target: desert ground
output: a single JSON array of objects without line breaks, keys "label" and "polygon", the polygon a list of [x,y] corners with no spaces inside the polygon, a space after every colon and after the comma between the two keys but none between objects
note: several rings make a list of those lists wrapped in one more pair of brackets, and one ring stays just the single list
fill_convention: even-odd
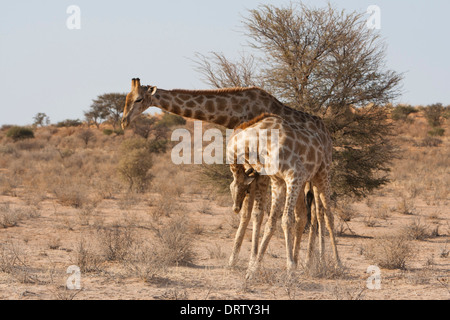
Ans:
[{"label": "desert ground", "polygon": [[[250,252],[251,223],[247,231],[237,266],[230,269],[227,265],[240,216],[233,214],[230,194],[219,192],[201,178],[202,165],[174,165],[171,160],[169,147],[166,152],[152,154],[147,189],[133,190],[118,172],[123,156],[121,147],[126,140],[136,138],[131,130],[123,134],[107,133],[94,127],[88,129],[93,133],[86,141],[85,127],[39,127],[34,130],[35,138],[15,142],[6,136],[6,127],[0,131],[0,299],[233,299],[362,299],[372,300],[422,299],[445,300],[450,299],[450,141],[448,121],[443,126],[445,133],[436,144],[428,138],[429,126],[420,112],[409,121],[396,121],[395,141],[398,146],[398,157],[392,163],[391,182],[364,199],[346,199],[333,209],[339,252],[344,268],[335,268],[331,256],[307,269],[301,264],[306,254],[307,233],[303,236],[300,265],[293,276],[287,276],[283,233],[280,226],[271,241],[261,271],[252,279],[246,280],[245,276]],[[380,288],[367,287],[367,268],[377,264],[380,272]],[[67,273],[69,266],[78,266],[80,271],[80,288],[67,289],[67,284],[73,274]],[[185,127],[193,129],[189,120]],[[329,251],[328,236],[325,243]]]}]

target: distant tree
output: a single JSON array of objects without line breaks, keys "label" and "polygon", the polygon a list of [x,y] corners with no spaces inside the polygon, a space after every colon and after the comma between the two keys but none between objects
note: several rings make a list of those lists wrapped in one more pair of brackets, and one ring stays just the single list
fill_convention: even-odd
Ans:
[{"label": "distant tree", "polygon": [[424,108],[424,110],[425,116],[428,122],[431,127],[439,127],[442,123],[444,113],[445,109],[442,104],[443,103],[435,103]]},{"label": "distant tree", "polygon": [[32,129],[26,127],[16,126],[12,126],[14,127],[9,128],[7,132],[6,131],[6,136],[16,141],[34,138],[34,133]]},{"label": "distant tree", "polygon": [[134,130],[134,133],[146,139],[148,138],[154,129],[154,124],[156,123],[156,119],[153,117],[148,117],[144,115],[142,115],[136,119],[133,123],[132,125]]},{"label": "distant tree", "polygon": [[90,110],[84,112],[85,120],[86,120],[88,124],[90,124],[94,123],[97,128],[99,128],[100,124],[107,118],[108,114],[106,108],[103,107],[99,104],[93,103]]},{"label": "distant tree", "polygon": [[93,122],[98,128],[102,120],[106,120],[110,121],[115,131],[117,125],[120,123],[121,117],[125,104],[126,94],[122,93],[107,93],[98,96],[93,102],[90,108],[90,110],[84,113],[87,121]]},{"label": "distant tree", "polygon": [[[296,5],[292,4],[284,7],[265,5],[249,11],[249,17],[244,19],[246,34],[250,40],[250,44],[258,53],[259,58],[251,57],[234,63],[221,54],[214,52],[210,58],[201,55],[197,57],[197,69],[204,77],[207,83],[216,88],[232,85],[246,86],[256,84],[269,92],[290,107],[320,116],[326,124],[332,136],[334,145],[332,183],[335,196],[346,195],[364,196],[372,190],[386,184],[388,180],[389,162],[394,156],[393,147],[389,139],[391,132],[391,126],[387,120],[387,110],[382,106],[389,102],[400,94],[399,86],[403,76],[391,70],[385,70],[385,46],[377,32],[367,29],[365,13],[339,11],[330,5],[324,8],[309,7],[302,4]],[[241,61],[251,61],[248,65]]]},{"label": "distant tree", "polygon": [[408,119],[408,115],[412,113],[416,113],[420,110],[409,105],[405,105],[399,104],[401,105],[397,105],[392,111],[391,114],[391,118],[394,120],[400,120],[405,121]]},{"label": "distant tree", "polygon": [[94,139],[95,137],[94,133],[89,129],[85,129],[81,131],[77,134],[77,137],[82,140],[85,144],[85,147],[87,147],[89,142],[90,141]]},{"label": "distant tree", "polygon": [[44,113],[37,113],[33,118],[34,122],[33,123],[34,126],[40,126],[42,127],[50,124],[50,118]]}]

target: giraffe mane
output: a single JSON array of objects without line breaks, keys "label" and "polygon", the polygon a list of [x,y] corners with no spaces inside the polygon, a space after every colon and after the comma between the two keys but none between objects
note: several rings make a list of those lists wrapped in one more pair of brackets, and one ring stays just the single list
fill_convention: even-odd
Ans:
[{"label": "giraffe mane", "polygon": [[235,131],[236,130],[240,129],[243,130],[264,119],[268,117],[276,117],[281,119],[281,117],[275,114],[269,113],[263,113],[258,116],[254,118],[235,127]]},{"label": "giraffe mane", "polygon": [[243,87],[223,88],[219,89],[201,90],[197,90],[175,89],[170,91],[174,93],[175,93],[201,95],[204,94],[215,94],[219,95],[222,94],[235,93],[248,91],[253,90],[258,90],[263,91],[263,89],[256,87],[252,86],[254,87]]}]

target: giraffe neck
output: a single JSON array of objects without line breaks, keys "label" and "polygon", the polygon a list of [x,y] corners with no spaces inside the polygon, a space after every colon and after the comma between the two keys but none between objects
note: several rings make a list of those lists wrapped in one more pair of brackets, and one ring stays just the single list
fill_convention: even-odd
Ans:
[{"label": "giraffe neck", "polygon": [[[270,112],[275,108],[280,109],[283,105],[274,98],[264,91],[258,88],[229,88],[231,89],[208,90],[197,91],[191,90],[168,90],[158,89],[154,95],[152,101],[155,106],[168,111],[185,117],[214,123],[229,128],[233,128],[243,122],[250,120],[264,112]],[[283,111],[278,110],[277,114]],[[276,105],[278,102],[281,106]]]}]

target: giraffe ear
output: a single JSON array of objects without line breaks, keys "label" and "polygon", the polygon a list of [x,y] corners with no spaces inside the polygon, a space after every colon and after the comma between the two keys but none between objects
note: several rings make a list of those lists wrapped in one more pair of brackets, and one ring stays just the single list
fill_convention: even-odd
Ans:
[{"label": "giraffe ear", "polygon": [[146,91],[152,95],[154,95],[156,92],[157,91],[157,87],[155,86],[149,86],[148,91]]}]

